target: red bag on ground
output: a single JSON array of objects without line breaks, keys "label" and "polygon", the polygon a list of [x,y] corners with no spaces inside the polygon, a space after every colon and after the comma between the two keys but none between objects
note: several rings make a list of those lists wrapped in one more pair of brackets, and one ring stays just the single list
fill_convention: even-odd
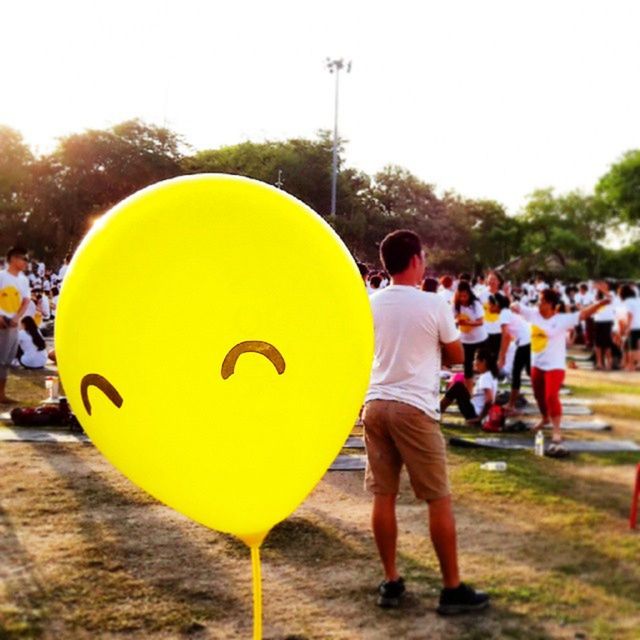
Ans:
[{"label": "red bag on ground", "polygon": [[482,430],[486,432],[500,432],[504,430],[506,419],[506,415],[504,407],[494,403],[491,406],[487,415],[482,424]]}]

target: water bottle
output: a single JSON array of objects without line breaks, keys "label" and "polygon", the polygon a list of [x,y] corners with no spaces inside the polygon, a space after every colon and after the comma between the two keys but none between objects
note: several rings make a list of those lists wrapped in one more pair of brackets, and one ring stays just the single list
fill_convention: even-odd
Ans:
[{"label": "water bottle", "polygon": [[534,452],[536,456],[544,456],[544,434],[542,430],[538,430],[535,436],[534,447]]},{"label": "water bottle", "polygon": [[491,471],[497,471],[501,472],[507,470],[507,463],[503,461],[492,461],[481,464],[480,468],[484,470]]}]

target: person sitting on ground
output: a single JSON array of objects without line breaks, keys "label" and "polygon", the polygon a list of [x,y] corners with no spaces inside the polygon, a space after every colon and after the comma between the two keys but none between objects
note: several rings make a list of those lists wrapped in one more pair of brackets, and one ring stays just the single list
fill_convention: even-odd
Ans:
[{"label": "person sitting on ground", "polygon": [[562,405],[560,399],[560,390],[565,377],[567,332],[574,327],[577,321],[581,321],[591,316],[604,306],[610,303],[610,299],[606,297],[578,312],[570,313],[558,313],[559,294],[550,288],[541,291],[538,309],[517,304],[512,305],[512,310],[522,315],[531,325],[531,351],[532,355],[531,382],[536,400],[542,417],[533,430],[543,429],[550,421],[552,425],[552,441],[547,455],[558,457],[567,456],[568,452],[562,443],[561,421],[562,417]]},{"label": "person sitting on ground", "polygon": [[21,365],[28,369],[41,369],[46,365],[47,357],[46,343],[33,318],[29,316],[24,316],[21,320],[21,328],[18,334],[18,345],[17,358]]},{"label": "person sitting on ground", "polygon": [[494,356],[485,346],[477,351],[474,364],[474,371],[480,375],[473,388],[473,393],[469,392],[463,381],[454,379],[440,402],[440,410],[441,414],[455,401],[468,425],[479,425],[488,413],[491,406],[495,401],[498,385],[498,368]]}]

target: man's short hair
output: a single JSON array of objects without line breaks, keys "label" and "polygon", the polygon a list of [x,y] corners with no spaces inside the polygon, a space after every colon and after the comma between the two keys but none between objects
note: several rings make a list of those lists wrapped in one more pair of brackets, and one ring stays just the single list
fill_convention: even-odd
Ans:
[{"label": "man's short hair", "polygon": [[409,265],[412,257],[415,255],[421,256],[422,244],[418,235],[412,231],[408,230],[398,230],[387,235],[382,242],[380,246],[380,257],[386,271],[392,276],[405,271]]},{"label": "man's short hair", "polygon": [[27,251],[24,247],[18,246],[13,246],[8,250],[6,258],[8,263],[14,255],[21,255],[26,257],[27,253]]}]

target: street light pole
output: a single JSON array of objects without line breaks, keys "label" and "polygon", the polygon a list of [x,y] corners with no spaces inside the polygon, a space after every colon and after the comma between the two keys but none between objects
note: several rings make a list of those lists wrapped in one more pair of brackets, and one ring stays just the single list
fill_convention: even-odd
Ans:
[{"label": "street light pole", "polygon": [[338,160],[338,119],[339,97],[339,72],[345,67],[348,74],[351,69],[351,62],[345,63],[343,59],[338,59],[332,60],[327,57],[326,63],[330,73],[335,73],[335,100],[333,145],[332,164],[331,202],[331,215],[336,216],[337,186]]}]

